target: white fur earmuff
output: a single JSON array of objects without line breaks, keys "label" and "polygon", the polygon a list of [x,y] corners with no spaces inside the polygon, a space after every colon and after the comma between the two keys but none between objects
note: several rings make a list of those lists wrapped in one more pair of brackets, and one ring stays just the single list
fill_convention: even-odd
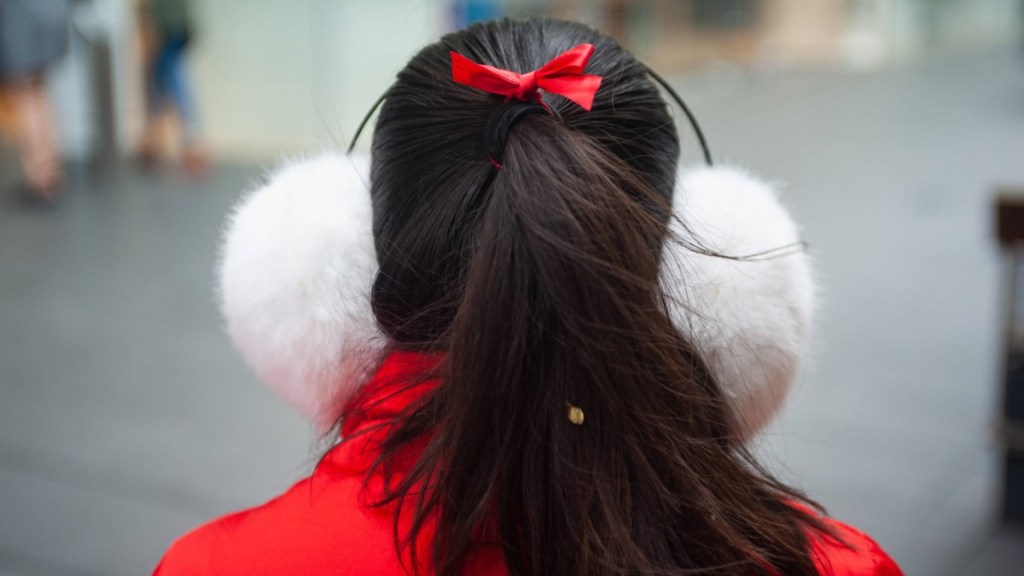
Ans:
[{"label": "white fur earmuff", "polygon": [[797,226],[770,186],[739,169],[726,167],[680,170],[673,201],[676,218],[672,220],[676,235],[697,242],[707,253],[669,245],[663,255],[661,278],[663,289],[675,300],[670,312],[677,328],[689,335],[732,403],[740,429],[735,432],[747,439],[765,426],[777,412],[797,374],[808,343],[816,295],[809,257],[803,249]]},{"label": "white fur earmuff", "polygon": [[366,157],[347,157],[337,154],[325,154],[280,167],[261,188],[244,196],[229,217],[224,234],[219,267],[220,304],[230,338],[260,379],[312,420],[319,432],[329,427],[376,364],[382,344],[369,304],[370,287],[377,267],[372,235],[370,197],[364,181],[369,166]]},{"label": "white fur earmuff", "polygon": [[[261,380],[309,417],[320,432],[327,429],[378,363],[386,340],[376,327],[370,308],[369,293],[377,267],[372,239],[367,157],[329,153],[285,165],[270,177],[267,184],[244,197],[232,213],[226,226],[219,272],[221,306],[231,339]],[[815,302],[809,257],[799,250],[768,258],[742,258],[799,242],[798,230],[770,187],[742,171],[730,168],[680,170],[674,203],[676,235],[691,239],[709,252],[739,259],[711,256],[669,241],[663,256],[662,284],[670,299],[674,324],[692,339],[733,403],[745,439],[763,427],[777,411],[795,377],[806,346]]]}]

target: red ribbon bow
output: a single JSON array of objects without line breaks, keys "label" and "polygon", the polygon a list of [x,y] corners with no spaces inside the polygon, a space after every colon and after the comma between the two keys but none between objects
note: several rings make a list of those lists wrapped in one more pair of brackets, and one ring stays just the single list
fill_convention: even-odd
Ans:
[{"label": "red ribbon bow", "polygon": [[586,110],[590,112],[595,94],[603,80],[601,76],[582,74],[594,50],[593,44],[585,43],[560,54],[539,69],[523,74],[476,63],[452,50],[451,55],[453,80],[458,83],[470,86],[489,93],[513,97],[526,101],[539,98],[538,89],[561,95],[571,100]]}]

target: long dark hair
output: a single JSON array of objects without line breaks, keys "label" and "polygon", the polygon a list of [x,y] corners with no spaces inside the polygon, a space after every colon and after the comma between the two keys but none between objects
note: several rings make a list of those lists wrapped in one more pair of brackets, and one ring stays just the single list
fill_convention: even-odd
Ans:
[{"label": "long dark hair", "polygon": [[[805,531],[821,523],[792,505],[803,496],[772,478],[731,435],[733,417],[719,387],[695,349],[672,325],[658,278],[661,249],[666,240],[679,146],[672,118],[643,65],[609,38],[579,24],[550,20],[500,21],[471,26],[421,50],[407,65],[388,92],[375,129],[371,181],[375,240],[380,269],[371,294],[376,320],[395,347],[439,354],[438,388],[393,423],[374,468],[387,478],[380,505],[393,505],[414,519],[404,530],[395,524],[398,551],[431,550],[429,564],[438,575],[459,574],[477,544],[497,543],[512,575],[815,574]],[[485,125],[503,98],[452,82],[449,50],[475,61],[520,72],[536,69],[558,54],[585,41],[596,47],[586,71],[604,79],[589,113],[560,96],[543,95],[558,115],[532,114],[511,128],[502,169],[496,173],[484,150]],[[425,445],[411,468],[396,476],[394,463],[408,447]],[[581,409],[584,423],[570,422],[569,406]],[[432,546],[418,545],[432,534]]]}]

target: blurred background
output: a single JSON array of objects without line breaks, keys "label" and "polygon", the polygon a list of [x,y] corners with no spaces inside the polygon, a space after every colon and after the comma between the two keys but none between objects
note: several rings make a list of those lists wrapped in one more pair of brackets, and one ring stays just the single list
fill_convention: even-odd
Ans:
[{"label": "blurred background", "polygon": [[[0,575],[128,575],[149,573],[175,536],[219,514],[265,501],[310,471],[324,446],[305,421],[256,382],[223,334],[214,295],[213,269],[222,219],[242,190],[256,186],[268,167],[285,157],[346,146],[361,118],[417,48],[473,20],[502,16],[546,15],[581,20],[612,34],[672,82],[700,119],[718,162],[742,165],[779,185],[817,260],[821,299],[811,358],[782,415],[755,444],[772,469],[825,505],[830,513],[871,533],[910,574],[1024,574],[1024,380],[1018,377],[1016,317],[1017,239],[1009,232],[997,239],[996,198],[1010,204],[1024,191],[1024,2],[1015,0],[200,0],[0,0]],[[700,162],[694,132],[681,121],[685,163]],[[27,36],[40,54],[18,52],[17,42]]]}]

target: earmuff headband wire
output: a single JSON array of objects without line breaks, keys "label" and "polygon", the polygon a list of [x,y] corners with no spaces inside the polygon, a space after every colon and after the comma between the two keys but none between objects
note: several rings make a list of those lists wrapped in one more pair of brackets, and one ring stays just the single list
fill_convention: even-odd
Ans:
[{"label": "earmuff headband wire", "polygon": [[[698,139],[707,166],[714,166],[711,153],[704,134],[694,114],[679,94],[665,79],[650,68],[645,66],[647,73],[665,90],[684,112]],[[357,128],[346,153],[351,155],[362,132],[373,115],[381,105],[386,97],[386,92],[378,98],[361,121]]]},{"label": "earmuff headband wire", "polygon": [[702,150],[705,161],[708,166],[714,166],[712,156],[704,134],[695,116],[682,98],[674,88],[662,77],[650,68],[645,65],[647,73],[668,93],[684,112],[698,139]]}]

